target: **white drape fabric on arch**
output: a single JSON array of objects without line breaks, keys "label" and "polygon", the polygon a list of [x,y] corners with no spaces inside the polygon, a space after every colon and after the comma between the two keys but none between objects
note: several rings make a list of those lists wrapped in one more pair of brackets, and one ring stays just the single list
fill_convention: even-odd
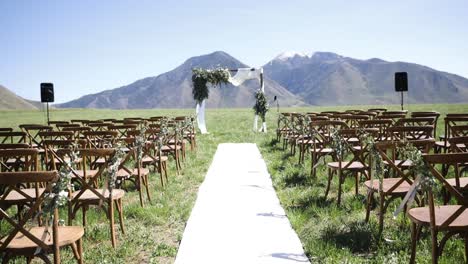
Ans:
[{"label": "white drape fabric on arch", "polygon": [[[263,68],[255,69],[257,68],[239,68],[234,76],[230,77],[229,80],[230,83],[236,86],[240,85],[247,80],[253,79],[257,79],[260,80],[261,84],[261,91],[264,92],[264,82],[262,76],[263,78]],[[258,115],[255,115],[253,127],[253,130],[256,131],[258,130]],[[263,122],[260,131],[267,132],[266,122]]]},{"label": "white drape fabric on arch", "polygon": [[205,120],[205,105],[206,99],[204,99],[201,103],[197,103],[196,108],[197,121],[198,127],[202,135],[208,133],[207,130]]}]

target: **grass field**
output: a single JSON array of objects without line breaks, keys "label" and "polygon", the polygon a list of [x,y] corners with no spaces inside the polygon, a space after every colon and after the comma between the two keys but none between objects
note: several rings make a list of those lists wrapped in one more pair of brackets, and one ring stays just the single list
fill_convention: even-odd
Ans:
[{"label": "grass field", "polygon": [[[187,221],[195,201],[198,189],[210,164],[218,144],[225,142],[250,142],[257,143],[266,161],[278,195],[292,225],[300,237],[307,255],[313,263],[400,263],[409,261],[410,222],[401,215],[395,220],[391,219],[390,212],[386,218],[383,239],[377,239],[378,228],[375,214],[371,214],[371,222],[365,223],[365,190],[362,186],[358,198],[353,193],[353,180],[345,182],[345,193],[341,208],[335,205],[336,189],[332,189],[327,199],[323,199],[326,183],[325,170],[319,167],[317,180],[309,177],[310,159],[303,165],[297,165],[297,157],[292,157],[275,142],[275,133],[277,116],[275,108],[268,115],[269,132],[265,134],[251,132],[253,115],[251,109],[210,109],[207,113],[207,124],[210,134],[197,136],[198,148],[196,152],[189,152],[180,175],[176,175],[174,166],[170,167],[169,183],[164,189],[159,185],[157,175],[152,175],[151,182],[153,202],[141,208],[139,204],[137,192],[130,189],[124,200],[125,223],[128,233],[123,236],[117,228],[119,243],[115,251],[111,246],[107,222],[104,214],[97,210],[90,210],[84,245],[85,263],[173,263]],[[136,117],[147,117],[159,115],[174,115],[192,114],[194,110],[52,110],[50,120],[90,119]],[[46,123],[44,112],[32,111],[0,111],[0,127],[16,127],[23,123]],[[448,242],[440,263],[460,263],[463,259],[464,249],[462,240],[455,239]],[[412,105],[407,107],[409,111],[419,111],[436,110],[442,113],[468,112],[468,105]],[[418,246],[418,263],[430,262],[430,236],[424,235]],[[318,107],[287,109],[281,111],[315,111],[356,109],[364,109],[383,106],[350,106],[348,107]],[[67,251],[62,258],[65,263],[74,263],[71,257],[71,253]],[[443,123],[439,121],[439,135],[443,129]],[[399,106],[388,106],[389,109],[399,110]],[[397,202],[389,207],[389,212],[397,206]]]}]

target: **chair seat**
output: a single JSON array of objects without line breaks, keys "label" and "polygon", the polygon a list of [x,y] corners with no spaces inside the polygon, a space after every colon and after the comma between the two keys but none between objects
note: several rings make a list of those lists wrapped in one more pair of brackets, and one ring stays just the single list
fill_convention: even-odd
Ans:
[{"label": "chair seat", "polygon": [[[95,193],[90,190],[85,190],[83,194],[79,197],[79,200],[98,200],[99,198]],[[125,191],[121,189],[113,189],[112,196],[112,200],[120,199],[125,195]],[[98,193],[102,194],[105,198],[109,198],[110,196],[109,192],[108,190],[100,189],[95,189]],[[75,191],[72,195],[73,197],[77,196],[80,191]]]},{"label": "chair seat", "polygon": [[[407,160],[402,163],[402,160],[395,160],[394,163],[396,165],[400,168],[408,168],[412,166],[412,162],[411,160]],[[383,163],[386,165],[388,165],[388,162],[384,160]]]},{"label": "chair seat", "polygon": [[[441,205],[434,207],[435,211],[435,225],[439,227],[450,217],[462,206],[460,205]],[[416,222],[425,224],[429,224],[430,220],[429,207],[416,207],[418,208],[413,208],[408,211],[408,214],[411,219]],[[465,207],[465,211],[460,214],[456,219],[449,224],[450,228],[468,228],[468,211]]]},{"label": "chair seat", "polygon": [[444,148],[446,143],[446,147],[449,148],[450,148],[450,144],[449,142],[445,143],[445,141],[436,141],[435,144],[435,146]]},{"label": "chair seat", "polygon": [[[94,177],[98,172],[98,170],[86,170],[86,175],[89,179],[89,177]],[[75,171],[80,177],[84,177],[84,171],[82,170],[75,170]]]},{"label": "chair seat", "polygon": [[[342,163],[341,161],[342,167],[342,169],[351,170],[362,170],[367,168],[365,165],[360,162],[356,161],[352,162],[347,161],[343,161]],[[339,169],[339,162],[330,162],[326,164],[329,166],[327,167],[334,169]]]},{"label": "chair seat", "polygon": [[[468,186],[468,177],[460,177],[459,179],[461,189],[462,188],[464,188]],[[454,178],[449,178],[451,179],[446,179],[446,180],[450,185],[455,187],[456,185],[456,179]]]},{"label": "chair seat", "polygon": [[329,154],[334,152],[335,151],[331,148],[324,148],[322,149],[316,149],[315,152],[312,148],[311,151],[310,149],[311,153]]},{"label": "chair seat", "polygon": [[[59,247],[69,245],[75,242],[81,238],[84,234],[84,228],[80,226],[58,226],[58,243]],[[21,233],[18,233],[10,243],[8,244],[7,249],[16,250],[14,249],[22,250],[29,249],[36,250],[37,244],[32,241]],[[52,232],[51,227],[49,227],[50,234],[44,234],[46,227],[33,227],[28,231],[47,245],[51,246],[53,244],[53,240],[51,236]],[[1,240],[4,242],[5,238]]]},{"label": "chair seat", "polygon": [[[127,178],[132,176],[136,176],[138,175],[138,171],[137,168],[134,168],[131,175],[125,170],[124,169],[120,169],[117,173],[117,177],[123,178]],[[150,173],[148,168],[141,168],[140,171],[141,175],[148,175]]]},{"label": "chair seat", "polygon": [[[401,178],[384,178],[382,184],[382,190],[384,193],[388,193],[391,188],[394,187]],[[407,181],[403,181],[395,190],[391,191],[392,194],[403,194],[408,192],[411,186]],[[370,189],[377,191],[379,190],[379,179],[375,178],[372,183],[372,185],[370,180],[364,182],[365,186]]]},{"label": "chair seat", "polygon": [[174,151],[174,148],[178,149],[176,150],[181,150],[182,147],[180,145],[174,146],[176,145],[171,145],[167,146],[164,146],[161,148],[162,152],[169,152]]},{"label": "chair seat", "polygon": [[[143,164],[147,164],[154,163],[154,162],[159,160],[159,157],[157,156],[154,157],[154,159],[150,157],[147,156],[142,158],[142,162]],[[168,160],[168,156],[161,156],[161,161],[163,161],[163,162]]]},{"label": "chair seat", "polygon": [[[14,190],[8,193],[8,194],[2,202],[3,203],[11,203],[24,202],[28,200],[25,196]],[[26,189],[21,189],[25,194],[32,198],[36,198],[36,189],[34,188],[24,188]],[[39,188],[38,190],[40,196],[45,190],[45,188]]]}]

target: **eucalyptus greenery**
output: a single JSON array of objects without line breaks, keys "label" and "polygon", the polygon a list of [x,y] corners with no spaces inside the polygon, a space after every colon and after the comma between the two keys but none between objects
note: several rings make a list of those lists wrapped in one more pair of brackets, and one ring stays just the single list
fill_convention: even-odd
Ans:
[{"label": "eucalyptus greenery", "polygon": [[347,154],[348,152],[348,143],[342,136],[337,128],[333,127],[330,128],[331,145],[337,156],[342,161]]},{"label": "eucalyptus greenery", "polygon": [[[71,182],[73,171],[76,167],[77,162],[79,153],[77,150],[78,148],[77,144],[73,144],[70,150],[69,155],[69,159],[63,159],[64,164],[63,165],[58,172],[59,176],[57,182],[53,183],[52,186],[51,192],[46,195],[44,201],[41,213],[47,224],[49,225],[53,219],[54,210],[63,206],[67,204],[69,200],[68,195],[69,191],[73,191],[73,186]],[[54,159],[54,154],[51,158]],[[59,221],[62,223],[64,221]]]},{"label": "eucalyptus greenery", "polygon": [[360,138],[361,144],[369,151],[370,165],[369,163],[370,169],[370,175],[371,187],[373,184],[373,178],[376,177],[379,181],[379,187],[378,191],[382,193],[384,175],[387,170],[383,161],[382,157],[379,152],[376,146],[375,138],[368,133],[364,131],[360,131]]},{"label": "eucalyptus greenery", "polygon": [[256,101],[254,106],[253,107],[255,114],[260,116],[262,120],[262,122],[265,122],[265,116],[269,109],[269,106],[266,98],[264,93],[260,90],[258,90],[257,92],[256,90],[255,97]]},{"label": "eucalyptus greenery", "polygon": [[410,171],[415,177],[420,179],[419,181],[415,181],[418,190],[425,191],[432,190],[436,185],[436,181],[430,170],[428,166],[425,162],[422,156],[422,152],[416,147],[412,144],[407,142],[403,146],[399,148],[398,152],[399,152],[403,160],[410,160],[412,164],[409,169]]},{"label": "eucalyptus greenery", "polygon": [[137,161],[139,164],[141,160],[143,155],[143,150],[145,146],[147,140],[146,136],[147,124],[145,123],[140,130],[140,131],[139,135],[136,136],[135,141],[136,155]]},{"label": "eucalyptus greenery", "polygon": [[209,90],[207,84],[210,83],[215,86],[222,84],[227,84],[230,77],[229,70],[224,68],[209,69],[193,68],[192,71],[192,79],[193,87],[192,94],[194,99],[197,103],[201,103],[205,99],[209,98]]},{"label": "eucalyptus greenery", "polygon": [[125,153],[121,144],[116,144],[115,148],[116,152],[115,153],[111,159],[109,165],[103,173],[107,180],[107,187],[110,193],[112,193],[112,190],[120,183],[118,182],[117,181],[117,173],[119,169],[120,165],[122,161],[125,156]]}]

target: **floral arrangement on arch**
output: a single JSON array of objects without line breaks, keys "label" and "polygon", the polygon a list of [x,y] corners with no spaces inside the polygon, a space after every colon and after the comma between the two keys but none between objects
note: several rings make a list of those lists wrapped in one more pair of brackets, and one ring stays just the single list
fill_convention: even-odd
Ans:
[{"label": "floral arrangement on arch", "polygon": [[205,99],[209,98],[209,90],[207,84],[210,83],[215,86],[222,84],[228,84],[230,76],[229,70],[224,68],[209,69],[193,68],[192,71],[192,78],[193,88],[192,93],[194,100],[200,103]]}]

